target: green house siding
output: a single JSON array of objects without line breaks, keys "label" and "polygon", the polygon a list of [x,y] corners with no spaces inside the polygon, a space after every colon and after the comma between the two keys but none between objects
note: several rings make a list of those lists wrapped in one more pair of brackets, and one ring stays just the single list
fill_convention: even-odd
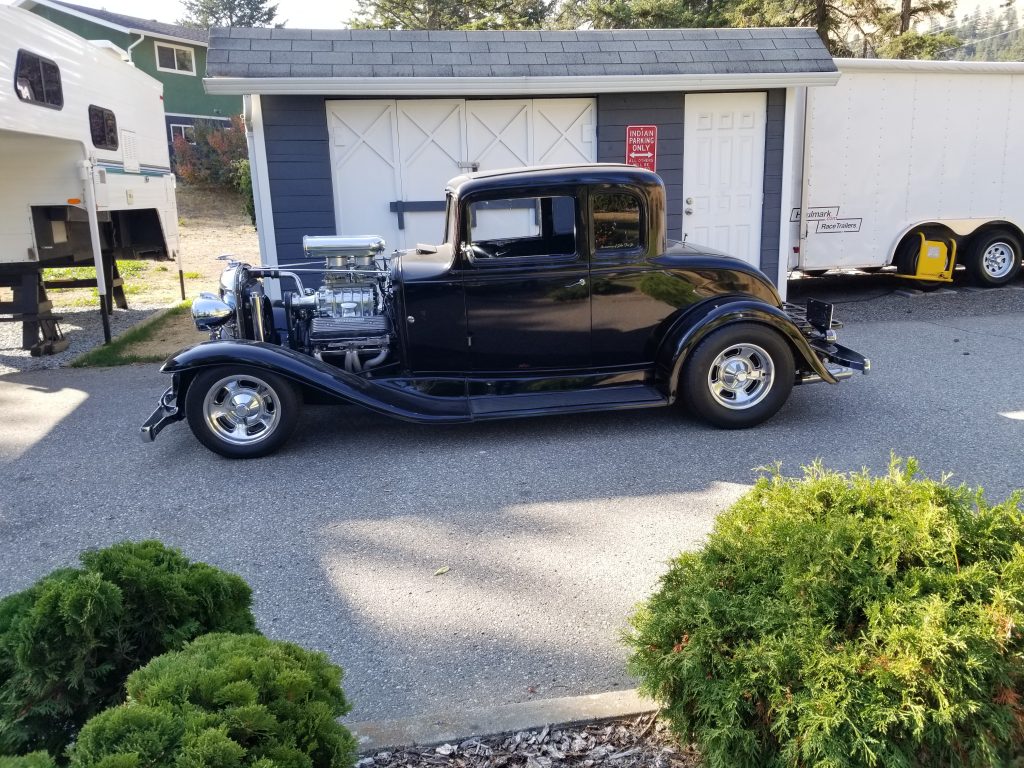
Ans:
[{"label": "green house siding", "polygon": [[[206,47],[199,45],[192,45],[164,40],[147,36],[133,51],[133,60],[137,67],[158,79],[164,84],[164,104],[166,113],[212,116],[226,118],[242,113],[241,97],[209,96],[203,90],[202,77],[206,70]],[[164,42],[170,45],[191,48],[193,52],[196,74],[166,72],[158,70],[156,64],[156,42]]]},{"label": "green house siding", "polygon": [[[166,113],[225,118],[240,114],[242,107],[241,97],[210,96],[205,93],[202,83],[202,77],[206,70],[206,47],[198,43],[180,43],[147,35],[129,52],[136,67],[160,81],[164,87],[164,109]],[[139,35],[126,33],[37,4],[31,11],[89,40],[108,40],[126,50],[139,39]],[[163,72],[156,68],[155,41],[191,48],[194,54],[196,74]]]}]

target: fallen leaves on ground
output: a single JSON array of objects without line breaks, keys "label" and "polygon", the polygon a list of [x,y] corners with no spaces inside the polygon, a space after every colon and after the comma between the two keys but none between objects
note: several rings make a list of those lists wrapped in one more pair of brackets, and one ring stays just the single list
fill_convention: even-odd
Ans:
[{"label": "fallen leaves on ground", "polygon": [[635,718],[579,727],[523,731],[500,737],[471,738],[458,744],[447,743],[442,745],[381,752],[363,757],[357,764],[357,768],[422,768],[438,766],[449,768],[588,768],[600,766],[619,768],[693,768],[699,764],[698,755],[692,747],[679,745],[653,714]]}]

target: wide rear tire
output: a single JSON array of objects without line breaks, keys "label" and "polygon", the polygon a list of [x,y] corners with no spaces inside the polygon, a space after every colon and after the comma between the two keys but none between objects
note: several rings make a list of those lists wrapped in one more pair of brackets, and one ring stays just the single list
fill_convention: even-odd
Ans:
[{"label": "wide rear tire", "polygon": [[794,359],[790,346],[780,334],[767,327],[751,323],[737,323],[714,331],[697,346],[685,363],[680,381],[680,398],[684,405],[694,414],[715,426],[727,429],[743,429],[762,423],[772,417],[787,400],[793,388],[795,377]]},{"label": "wide rear tire", "polygon": [[291,384],[283,378],[267,371],[245,366],[222,366],[201,371],[188,387],[185,400],[185,413],[190,428],[197,439],[210,450],[229,458],[254,458],[267,455],[278,449],[293,432],[298,420],[300,400]]},{"label": "wide rear tire", "polygon": [[1020,272],[1022,259],[1022,244],[1014,233],[1004,230],[993,229],[978,234],[972,240],[963,263],[973,282],[980,286],[995,287],[1005,285],[1013,280]]}]

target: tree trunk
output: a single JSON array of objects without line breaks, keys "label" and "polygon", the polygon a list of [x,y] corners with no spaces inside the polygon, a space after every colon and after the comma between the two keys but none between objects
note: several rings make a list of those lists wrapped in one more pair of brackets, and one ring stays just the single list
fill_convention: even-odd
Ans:
[{"label": "tree trunk", "polygon": [[828,31],[828,25],[827,0],[816,0],[815,7],[815,25],[818,35],[826,47],[830,49]]},{"label": "tree trunk", "polygon": [[899,30],[900,34],[906,33],[910,28],[912,18],[911,17],[911,0],[901,0],[900,26]]}]

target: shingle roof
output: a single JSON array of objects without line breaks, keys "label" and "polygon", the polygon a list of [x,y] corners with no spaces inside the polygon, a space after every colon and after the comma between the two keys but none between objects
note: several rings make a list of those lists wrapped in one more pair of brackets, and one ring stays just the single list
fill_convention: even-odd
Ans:
[{"label": "shingle roof", "polygon": [[464,31],[330,30],[249,28],[213,28],[207,62],[207,77],[332,77],[336,78],[417,77],[497,77],[599,75],[692,75],[711,74],[836,72],[836,67],[828,51],[812,28],[676,29],[672,30]]},{"label": "shingle roof", "polygon": [[157,36],[164,36],[181,38],[205,44],[209,42],[209,34],[207,29],[186,26],[145,19],[111,12],[104,9],[98,9],[69,3],[62,0],[49,0],[55,5],[65,7],[103,21],[107,21],[120,26],[151,33]]}]

